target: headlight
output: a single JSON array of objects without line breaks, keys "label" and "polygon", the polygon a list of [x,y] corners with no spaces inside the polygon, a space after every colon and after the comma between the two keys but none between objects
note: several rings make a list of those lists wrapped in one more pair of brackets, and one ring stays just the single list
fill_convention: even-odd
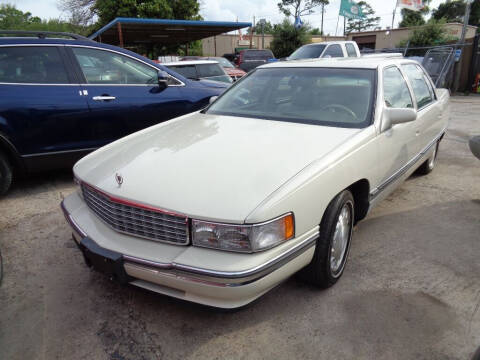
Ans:
[{"label": "headlight", "polygon": [[280,217],[263,223],[247,225],[241,225],[216,223],[198,220],[193,220],[192,233],[192,239],[193,245],[224,250],[242,252],[255,252],[265,250],[273,247],[294,237],[294,218],[292,212]]}]

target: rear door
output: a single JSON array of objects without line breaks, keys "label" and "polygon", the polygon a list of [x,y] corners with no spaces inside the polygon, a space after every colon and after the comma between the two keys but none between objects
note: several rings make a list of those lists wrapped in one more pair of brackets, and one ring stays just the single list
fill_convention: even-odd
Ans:
[{"label": "rear door", "polygon": [[88,129],[85,125],[89,115],[88,105],[74,76],[68,67],[63,46],[44,44],[40,45],[10,45],[0,46],[0,132],[9,138],[32,170],[45,169],[64,165],[61,159],[54,163],[46,164],[43,160],[54,155],[67,156],[71,153],[79,153],[90,150],[94,146],[88,133]]},{"label": "rear door", "polygon": [[429,79],[428,79],[426,74],[420,66],[411,63],[409,64],[403,64],[401,67],[409,81],[411,85],[416,102],[417,110],[417,119],[415,122],[415,135],[416,139],[415,146],[415,156],[421,152],[431,143],[441,130],[439,127],[440,122],[441,110],[437,102],[436,95]]},{"label": "rear door", "polygon": [[72,59],[78,63],[79,71],[82,78],[82,85],[91,113],[90,125],[92,134],[95,139],[95,146],[101,146],[122,137],[139,130],[189,112],[189,108],[191,105],[179,89],[185,84],[171,76],[169,86],[163,89],[158,86],[158,68],[122,53],[111,50],[91,47],[70,46],[66,48],[71,52]]}]

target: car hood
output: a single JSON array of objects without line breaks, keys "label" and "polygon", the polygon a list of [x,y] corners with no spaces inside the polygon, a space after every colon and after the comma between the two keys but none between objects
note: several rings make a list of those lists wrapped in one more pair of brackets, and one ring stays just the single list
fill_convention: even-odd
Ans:
[{"label": "car hood", "polygon": [[[111,195],[202,219],[240,223],[266,198],[309,164],[327,154],[360,130],[265,120],[205,114],[196,112],[149,128],[119,140],[92,153],[81,160],[74,167],[75,176],[89,184]],[[116,181],[117,173],[124,178],[120,187]]]}]

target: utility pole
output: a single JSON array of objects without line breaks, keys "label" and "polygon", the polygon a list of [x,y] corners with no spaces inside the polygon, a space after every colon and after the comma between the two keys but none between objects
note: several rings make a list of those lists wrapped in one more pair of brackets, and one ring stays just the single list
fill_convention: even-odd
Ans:
[{"label": "utility pole", "polygon": [[466,7],[465,11],[464,20],[461,36],[459,40],[458,44],[456,48],[457,50],[460,46],[461,52],[461,53],[456,70],[453,91],[454,93],[458,91],[460,80],[462,61],[464,51],[463,51],[466,33],[470,15],[471,5],[472,0],[466,0]]},{"label": "utility pole", "polygon": [[325,5],[323,2],[321,5],[322,12],[321,21],[321,34],[323,37],[324,33],[323,31],[324,27],[324,14],[325,8],[324,10]]},{"label": "utility pole", "polygon": [[263,18],[259,20],[257,24],[261,26],[262,36],[262,49],[265,49],[264,34],[264,28],[266,23],[266,19]]}]

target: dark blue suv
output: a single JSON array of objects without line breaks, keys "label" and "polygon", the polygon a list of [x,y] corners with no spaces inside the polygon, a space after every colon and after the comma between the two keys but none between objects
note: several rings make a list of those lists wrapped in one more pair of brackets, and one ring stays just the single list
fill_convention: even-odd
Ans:
[{"label": "dark blue suv", "polygon": [[4,36],[6,32],[9,37],[0,37],[0,195],[6,192],[11,184],[13,173],[20,175],[57,168],[68,167],[87,153],[117,139],[139,130],[175,117],[201,109],[207,105],[210,98],[223,92],[228,85],[207,81],[192,81],[164,67],[125,49],[99,43],[74,34],[21,32],[22,37],[14,37],[14,33],[1,31]]}]

